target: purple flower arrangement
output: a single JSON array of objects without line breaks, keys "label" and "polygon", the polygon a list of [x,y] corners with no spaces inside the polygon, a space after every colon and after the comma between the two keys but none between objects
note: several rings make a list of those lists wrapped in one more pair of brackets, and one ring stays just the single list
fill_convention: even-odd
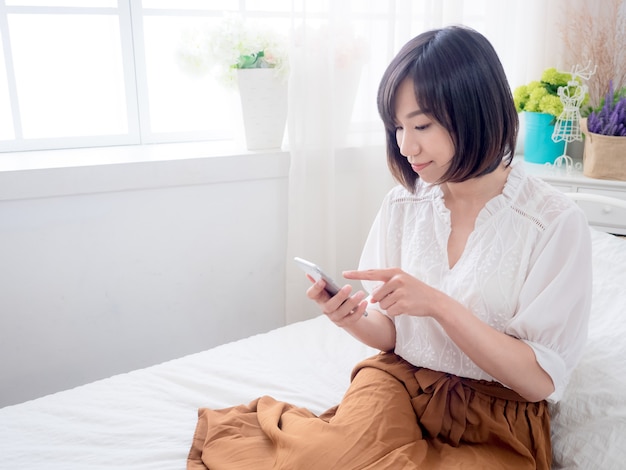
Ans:
[{"label": "purple flower arrangement", "polygon": [[613,89],[612,81],[602,107],[591,112],[588,117],[587,122],[588,130],[593,133],[610,136],[626,136],[626,88],[623,88],[616,96]]}]

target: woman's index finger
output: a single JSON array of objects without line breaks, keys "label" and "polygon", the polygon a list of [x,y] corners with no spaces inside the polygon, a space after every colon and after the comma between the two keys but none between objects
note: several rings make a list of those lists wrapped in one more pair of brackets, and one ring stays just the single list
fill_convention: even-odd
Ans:
[{"label": "woman's index finger", "polygon": [[354,270],[344,271],[343,276],[347,279],[360,280],[381,281],[386,282],[390,280],[396,272],[396,268],[387,268],[383,269]]}]

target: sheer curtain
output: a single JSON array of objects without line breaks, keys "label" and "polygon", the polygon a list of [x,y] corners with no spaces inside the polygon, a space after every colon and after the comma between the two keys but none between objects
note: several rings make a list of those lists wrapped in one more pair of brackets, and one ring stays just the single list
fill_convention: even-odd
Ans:
[{"label": "sheer curtain", "polygon": [[302,0],[292,10],[293,40],[289,101],[288,138],[291,161],[289,193],[286,300],[286,319],[288,323],[309,318],[321,312],[304,294],[309,283],[291,260],[295,256],[305,257],[319,264],[342,284],[341,271],[357,267],[361,247],[383,196],[393,183],[386,166],[383,135],[375,104],[378,82],[388,62],[407,40],[425,30],[451,24],[464,24],[479,30],[489,38],[501,57],[512,88],[538,77],[547,66],[559,66],[559,12],[568,6],[565,0],[519,0],[504,2],[497,0],[392,0],[388,2],[336,0],[326,2]]}]

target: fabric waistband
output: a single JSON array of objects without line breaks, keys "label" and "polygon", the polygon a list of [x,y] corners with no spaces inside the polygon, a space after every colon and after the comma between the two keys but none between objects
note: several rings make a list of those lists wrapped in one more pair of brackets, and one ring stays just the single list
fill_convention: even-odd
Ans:
[{"label": "fabric waistband", "polygon": [[360,369],[366,367],[373,367],[382,369],[398,377],[399,373],[397,368],[403,369],[408,373],[415,375],[422,389],[426,390],[443,379],[446,379],[454,385],[458,383],[475,391],[492,397],[510,401],[529,402],[513,390],[496,381],[479,380],[465,377],[460,377],[450,373],[436,371],[426,368],[413,365],[395,353],[389,352],[383,352],[365,360],[356,365],[352,373],[352,379]]}]

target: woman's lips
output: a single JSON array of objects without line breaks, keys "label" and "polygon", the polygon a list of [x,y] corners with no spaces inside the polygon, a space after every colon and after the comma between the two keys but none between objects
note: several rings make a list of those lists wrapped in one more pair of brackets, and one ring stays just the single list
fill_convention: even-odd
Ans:
[{"label": "woman's lips", "polygon": [[431,163],[429,162],[421,164],[411,164],[413,171],[418,172],[422,171],[425,168]]}]

